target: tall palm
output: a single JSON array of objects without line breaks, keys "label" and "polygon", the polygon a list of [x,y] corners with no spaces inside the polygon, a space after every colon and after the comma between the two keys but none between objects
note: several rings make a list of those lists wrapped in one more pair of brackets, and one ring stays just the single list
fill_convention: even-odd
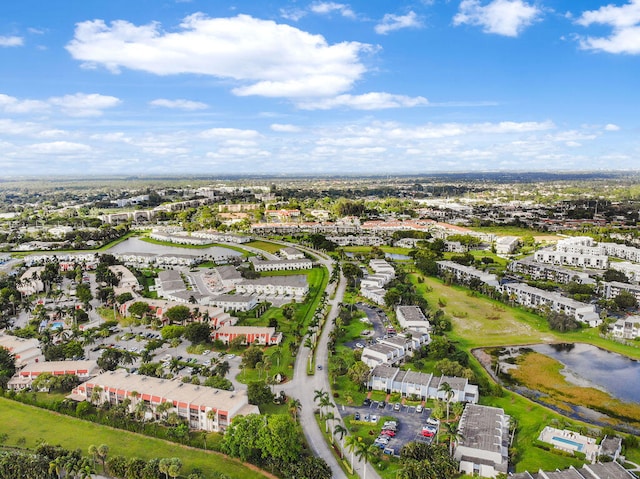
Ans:
[{"label": "tall palm", "polygon": [[333,433],[334,437],[335,435],[339,435],[339,439],[341,442],[341,451],[343,455],[344,445],[344,439],[345,433],[346,435],[348,431],[342,424],[338,423],[334,425]]},{"label": "tall palm", "polygon": [[366,479],[366,475],[367,467],[368,463],[373,459],[378,451],[376,450],[375,446],[371,445],[364,441],[360,442],[356,448],[356,454],[360,460],[364,463],[363,472],[363,479]]},{"label": "tall palm", "polygon": [[354,455],[356,448],[357,448],[360,441],[358,437],[354,435],[349,435],[346,437],[345,444],[346,448],[351,454],[351,471],[353,474],[354,468]]},{"label": "tall palm", "polygon": [[327,392],[322,389],[318,389],[320,390],[314,390],[314,402],[317,402],[321,410],[321,418],[324,414],[323,413],[323,406],[327,404],[322,404],[325,402],[325,398],[328,399],[328,392]]},{"label": "tall palm", "polygon": [[449,419],[449,410],[450,402],[453,397],[455,393],[452,388],[448,382],[444,382],[439,386],[439,391],[440,391],[444,392],[446,403],[446,412],[447,422]]},{"label": "tall palm", "polygon": [[101,444],[97,449],[97,453],[102,463],[102,469],[104,473],[105,471],[105,464],[109,451],[109,446],[105,444]]},{"label": "tall palm", "polygon": [[[333,412],[330,411],[325,414],[325,433],[329,433],[329,421],[333,421],[336,417]],[[333,436],[331,436],[331,441],[333,444]]]},{"label": "tall palm", "polygon": [[445,425],[446,432],[449,437],[449,454],[453,456],[453,446],[454,442],[457,443],[462,439],[463,439],[463,435],[461,433],[458,428],[458,422],[446,422]]},{"label": "tall palm", "polygon": [[291,398],[288,404],[289,406],[289,411],[293,414],[295,422],[296,421],[297,423],[298,417],[298,412],[302,409],[302,405],[299,399]]}]

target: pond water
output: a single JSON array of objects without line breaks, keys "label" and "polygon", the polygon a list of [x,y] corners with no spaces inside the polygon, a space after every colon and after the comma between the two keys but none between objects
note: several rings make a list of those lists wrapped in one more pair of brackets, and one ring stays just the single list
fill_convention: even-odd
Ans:
[{"label": "pond water", "polygon": [[594,387],[606,391],[613,396],[623,401],[628,402],[640,403],[640,362],[628,358],[619,354],[610,352],[591,345],[579,343],[567,343],[563,344],[546,344],[528,346],[539,353],[549,356],[563,364],[566,369],[562,372],[569,381],[580,386]]},{"label": "pond water", "polygon": [[128,238],[128,239],[108,249],[106,253],[145,253],[163,255],[178,254],[192,256],[201,256],[205,255],[214,257],[235,256],[240,256],[241,253],[232,249],[216,246],[205,248],[199,248],[195,249],[180,247],[179,245],[173,246],[160,245],[147,242],[137,238]]},{"label": "pond water", "polygon": [[391,253],[385,253],[385,257],[389,259],[396,260],[407,260],[412,259],[408,256],[403,254]]}]

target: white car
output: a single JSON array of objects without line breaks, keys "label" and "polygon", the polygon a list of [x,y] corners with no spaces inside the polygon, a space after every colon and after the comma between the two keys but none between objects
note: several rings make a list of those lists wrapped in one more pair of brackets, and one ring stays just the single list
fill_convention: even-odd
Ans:
[{"label": "white car", "polygon": [[378,417],[376,415],[372,415],[370,421],[372,423],[377,423],[378,421]]},{"label": "white car", "polygon": [[226,357],[227,360],[231,360],[235,358],[236,357],[235,354],[227,354]]},{"label": "white car", "polygon": [[435,426],[439,426],[439,420],[438,420],[434,418],[430,417],[426,420],[427,424],[429,424]]},{"label": "white car", "polygon": [[422,413],[424,408],[423,407],[421,404],[419,405],[417,405],[416,408],[415,412],[418,413]]},{"label": "white car", "polygon": [[364,349],[364,344],[362,343],[356,343],[356,348],[362,349],[363,347]]}]

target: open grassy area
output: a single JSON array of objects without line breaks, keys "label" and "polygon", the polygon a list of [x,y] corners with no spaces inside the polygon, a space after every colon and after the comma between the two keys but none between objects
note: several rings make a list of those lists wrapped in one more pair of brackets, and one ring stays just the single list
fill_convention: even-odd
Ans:
[{"label": "open grassy area", "polygon": [[247,246],[263,250],[269,253],[275,253],[284,247],[283,245],[269,242],[260,240],[256,241],[251,241],[244,244]]},{"label": "open grassy area", "polygon": [[26,441],[22,447],[33,448],[41,441],[56,445],[60,445],[71,450],[78,448],[86,455],[89,445],[107,444],[109,448],[109,456],[121,455],[127,457],[137,457],[147,460],[154,458],[173,457],[180,457],[184,464],[183,475],[186,475],[195,468],[199,468],[204,473],[204,477],[213,479],[218,471],[234,478],[265,478],[262,474],[246,467],[240,462],[215,453],[181,446],[177,444],[124,431],[61,415],[6,399],[0,397],[0,432],[7,435],[6,445],[18,445],[22,437]]},{"label": "open grassy area", "polygon": [[[433,308],[437,308],[439,303],[446,315],[452,319],[454,329],[451,336],[464,346],[470,348],[484,346],[510,345],[556,341],[561,340],[554,332],[550,330],[545,320],[538,315],[505,305],[498,301],[483,297],[470,291],[466,288],[454,285],[447,285],[437,278],[425,277],[415,273],[411,275],[411,280]],[[418,278],[423,278],[423,282],[418,282]]]},{"label": "open grassy area", "polygon": [[[391,254],[398,254],[407,255],[411,248],[394,247],[388,246],[381,246],[380,248],[383,252]],[[368,246],[347,246],[342,248],[345,252],[360,253],[367,253],[367,254],[371,252],[372,247]]]},{"label": "open grassy area", "polygon": [[[545,402],[570,411],[571,409],[567,404],[584,406],[610,415],[614,414],[632,426],[640,427],[640,404],[626,403],[612,397],[604,391],[590,387],[581,387],[568,382],[561,372],[564,367],[559,361],[537,352],[527,352],[517,357],[518,368],[510,370],[510,374],[519,384],[547,394],[541,399]],[[613,420],[612,425],[620,421]]]}]

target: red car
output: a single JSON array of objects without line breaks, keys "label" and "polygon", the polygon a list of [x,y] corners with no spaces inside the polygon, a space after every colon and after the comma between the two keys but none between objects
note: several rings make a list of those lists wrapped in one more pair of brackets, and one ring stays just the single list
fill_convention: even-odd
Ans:
[{"label": "red car", "polygon": [[391,437],[393,437],[397,434],[394,431],[390,430],[382,430],[381,434],[384,435]]},{"label": "red car", "polygon": [[426,429],[423,429],[421,434],[425,437],[433,437],[434,435],[435,434],[431,431]]}]

